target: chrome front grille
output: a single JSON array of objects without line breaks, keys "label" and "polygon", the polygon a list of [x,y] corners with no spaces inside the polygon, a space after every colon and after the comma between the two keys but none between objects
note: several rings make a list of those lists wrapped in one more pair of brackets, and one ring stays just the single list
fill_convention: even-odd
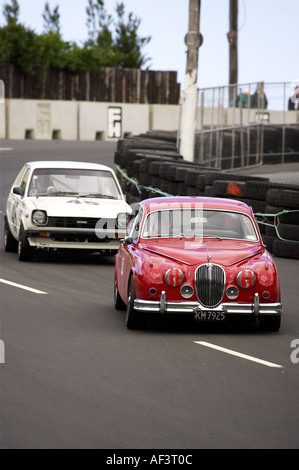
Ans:
[{"label": "chrome front grille", "polygon": [[195,276],[195,280],[196,292],[198,300],[203,306],[208,307],[214,307],[218,305],[221,301],[223,297],[225,289],[225,273],[222,267],[211,263],[200,266],[196,271]]}]

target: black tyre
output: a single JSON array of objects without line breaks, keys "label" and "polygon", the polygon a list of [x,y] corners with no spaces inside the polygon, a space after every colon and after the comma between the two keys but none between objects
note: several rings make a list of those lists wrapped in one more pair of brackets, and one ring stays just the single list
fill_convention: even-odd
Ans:
[{"label": "black tyre", "polygon": [[288,207],[297,209],[298,207],[299,209],[299,191],[291,190],[281,190],[279,198],[279,206],[284,207]]},{"label": "black tyre", "polygon": [[20,231],[18,245],[18,257],[20,261],[32,261],[34,257],[34,254],[35,250],[30,245],[27,238],[26,239],[25,231],[23,226],[21,226]]},{"label": "black tyre", "polygon": [[263,243],[264,243],[266,248],[268,252],[272,253],[273,249],[273,243],[275,239],[276,241],[276,236],[274,236],[263,234],[262,237]]},{"label": "black tyre", "polygon": [[162,179],[161,182],[160,187],[161,191],[168,193],[169,187],[169,181],[166,179]]},{"label": "black tyre", "polygon": [[[280,189],[275,188],[271,188],[267,190],[266,197],[266,202],[268,206],[279,206],[279,201]],[[282,210],[280,209],[276,211],[279,212]]]},{"label": "black tyre", "polygon": [[134,302],[136,298],[134,284],[133,276],[131,276],[129,285],[129,289],[128,302],[126,310],[126,325],[128,329],[142,329],[145,327],[146,321],[146,315],[142,312],[137,312],[134,308]]},{"label": "black tyre", "polygon": [[186,172],[185,177],[185,184],[187,184],[189,186],[193,186],[195,187],[197,183],[197,179],[200,173],[198,170],[194,169],[190,170],[190,169]]},{"label": "black tyre", "polygon": [[169,181],[169,186],[168,191],[171,195],[176,196],[178,195],[179,189],[179,184],[175,181]]},{"label": "black tyre", "polygon": [[151,182],[151,175],[148,173],[140,173],[139,178],[139,183],[142,185],[146,186],[150,186]]},{"label": "black tyre", "polygon": [[256,213],[265,213],[266,202],[262,200],[251,199],[247,198],[242,198],[242,201],[249,206],[252,207],[253,212]]},{"label": "black tyre", "polygon": [[16,239],[13,236],[10,230],[9,225],[7,219],[7,217],[5,217],[4,220],[4,250],[7,252],[17,252],[18,247],[18,243]]},{"label": "black tyre", "polygon": [[279,331],[281,324],[281,316],[279,315],[271,316],[261,316],[259,319],[260,328],[262,331],[275,332]]},{"label": "black tyre", "polygon": [[196,197],[200,195],[199,193],[201,192],[195,187],[193,186],[188,186],[187,195],[187,196]]},{"label": "black tyre", "polygon": [[114,282],[114,303],[115,309],[120,311],[124,311],[126,310],[126,306],[122,299],[121,298],[118,291],[116,283],[116,279]]},{"label": "black tyre", "polygon": [[299,242],[291,241],[286,241],[278,239],[275,239],[273,243],[273,254],[278,257],[297,259],[299,259]]},{"label": "black tyre", "polygon": [[206,186],[205,187],[204,192],[204,196],[210,197],[214,197],[216,196],[214,191],[213,186],[208,185]]},{"label": "black tyre", "polygon": [[160,174],[160,170],[161,162],[159,161],[152,161],[149,165],[149,170],[148,168],[149,174],[156,176],[159,176]]},{"label": "black tyre", "polygon": [[266,195],[268,190],[274,187],[274,185],[268,182],[260,181],[247,181],[245,187],[245,194],[246,198],[248,198],[256,200],[266,201]]},{"label": "black tyre", "polygon": [[198,174],[196,183],[197,189],[201,190],[199,191],[204,191],[205,187],[208,183],[207,184],[207,179],[205,175],[199,175]]},{"label": "black tyre", "polygon": [[121,156],[121,153],[119,151],[115,151],[114,158],[114,160],[115,164],[119,164]]},{"label": "black tyre", "polygon": [[180,182],[179,185],[178,190],[178,194],[181,196],[186,196],[188,192],[188,184],[187,186],[184,182]]},{"label": "black tyre", "polygon": [[278,232],[281,238],[285,239],[287,241],[295,241],[299,242],[299,225],[288,224],[280,223],[277,228],[278,228]]}]

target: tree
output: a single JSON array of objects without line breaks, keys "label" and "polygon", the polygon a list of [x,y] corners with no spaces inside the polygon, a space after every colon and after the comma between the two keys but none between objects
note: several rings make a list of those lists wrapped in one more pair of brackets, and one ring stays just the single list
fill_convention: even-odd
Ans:
[{"label": "tree", "polygon": [[112,15],[107,14],[105,9],[104,0],[88,0],[88,6],[86,9],[89,40],[85,44],[86,49],[93,49],[94,57],[98,57],[98,65],[125,68],[141,68],[149,59],[142,55],[141,49],[151,40],[151,37],[138,37],[138,30],[141,20],[133,15],[133,13],[129,13],[127,21],[125,18],[125,8],[122,2],[116,5],[116,14],[117,18],[116,23],[113,19]]},{"label": "tree", "polygon": [[41,75],[48,66],[75,72],[88,69],[97,69],[102,66],[111,67],[124,67],[141,68],[148,60],[142,54],[141,50],[149,41],[151,37],[143,38],[138,36],[138,29],[140,25],[140,20],[130,13],[125,21],[125,12],[123,3],[118,4],[116,9],[117,21],[115,22],[112,15],[107,14],[103,0],[88,0],[88,7],[86,8],[88,32],[89,39],[80,47],[76,44],[63,41],[60,32],[60,17],[58,5],[52,11],[47,0],[43,13],[44,25],[44,33],[39,35],[18,22],[19,8],[17,0],[13,0],[5,4],[3,10],[8,25],[0,28],[0,63],[10,63],[16,66],[24,73],[34,75]]},{"label": "tree", "polygon": [[32,64],[35,64],[38,53],[37,35],[33,31],[18,23],[19,13],[19,6],[17,0],[11,0],[11,3],[5,3],[3,7],[3,14],[7,23],[4,27],[0,28],[0,63],[11,63],[19,67],[21,71],[29,74],[33,72]]},{"label": "tree", "polygon": [[149,60],[149,59],[142,55],[141,50],[150,42],[151,38],[150,36],[146,37],[138,37],[138,31],[141,21],[141,20],[132,13],[128,14],[127,22],[125,19],[125,7],[122,2],[117,4],[116,11],[118,19],[116,26],[116,32],[115,47],[117,58],[118,66],[122,68],[140,68],[146,64]]},{"label": "tree", "polygon": [[32,30],[26,29],[23,25],[10,22],[7,25],[0,29],[0,63],[10,63],[20,68],[21,71],[28,74],[34,73],[34,64],[39,63],[40,57],[38,39],[36,34]]},{"label": "tree", "polygon": [[87,24],[89,40],[85,42],[82,52],[83,57],[92,66],[88,68],[97,68],[103,66],[115,67],[116,64],[112,28],[113,19],[111,15],[107,14],[104,4],[104,0],[88,0],[88,5],[86,9],[87,17],[86,26]]},{"label": "tree", "polygon": [[4,17],[6,20],[7,24],[15,24],[18,22],[19,12],[19,5],[17,0],[11,0],[11,4],[7,3],[4,4],[3,9],[3,13]]},{"label": "tree", "polygon": [[105,36],[107,36],[107,32],[109,32],[111,37],[111,43],[112,41],[112,34],[110,31],[110,27],[113,20],[111,15],[108,15],[105,9],[104,4],[104,0],[88,0],[88,6],[86,7],[87,19],[86,24],[88,29],[89,41],[90,44],[97,45],[99,41],[99,37],[105,30]]},{"label": "tree", "polygon": [[58,5],[51,11],[50,7],[48,2],[46,2],[43,14],[44,24],[44,31],[47,33],[51,32],[60,34],[60,20],[59,7]]}]

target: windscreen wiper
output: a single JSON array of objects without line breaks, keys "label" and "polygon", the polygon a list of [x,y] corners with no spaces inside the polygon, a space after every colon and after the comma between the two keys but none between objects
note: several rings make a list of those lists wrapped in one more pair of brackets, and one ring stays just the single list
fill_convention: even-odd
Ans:
[{"label": "windscreen wiper", "polygon": [[41,195],[45,196],[52,197],[58,196],[56,197],[62,196],[60,197],[77,196],[80,194],[77,192],[67,191],[63,191],[59,190],[61,191],[55,191],[44,194]]},{"label": "windscreen wiper", "polygon": [[94,198],[111,199],[116,199],[116,197],[111,195],[106,195],[98,193],[92,193],[90,194],[80,194],[79,197],[82,198]]}]

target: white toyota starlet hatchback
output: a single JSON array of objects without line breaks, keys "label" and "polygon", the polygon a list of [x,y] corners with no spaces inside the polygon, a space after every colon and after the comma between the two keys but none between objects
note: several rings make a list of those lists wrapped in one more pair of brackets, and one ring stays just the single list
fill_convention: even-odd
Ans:
[{"label": "white toyota starlet hatchback", "polygon": [[124,235],[127,218],[131,212],[131,208],[126,202],[120,186],[113,170],[107,166],[90,163],[55,161],[38,161],[26,163],[21,170],[12,186],[8,197],[6,211],[4,227],[4,240],[5,250],[9,252],[18,252],[18,256],[21,261],[32,261],[36,250],[74,250],[83,249],[109,255],[118,252],[119,241]]}]

